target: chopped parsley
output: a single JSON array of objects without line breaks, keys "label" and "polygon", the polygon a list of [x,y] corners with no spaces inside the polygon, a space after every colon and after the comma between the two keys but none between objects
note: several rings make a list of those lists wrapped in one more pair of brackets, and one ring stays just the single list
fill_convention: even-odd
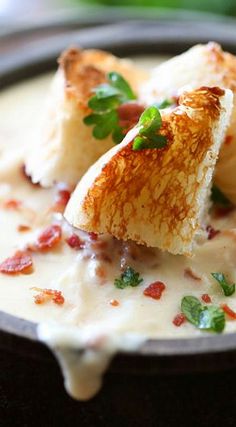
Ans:
[{"label": "chopped parsley", "polygon": [[223,207],[228,207],[232,205],[232,204],[229,200],[221,191],[217,186],[213,185],[212,189],[211,190],[211,200],[212,200],[214,204],[219,205]]},{"label": "chopped parsley", "polygon": [[137,150],[159,148],[163,148],[167,143],[166,137],[158,133],[161,127],[162,123],[162,119],[158,108],[154,104],[145,110],[141,115],[137,126],[141,127],[138,134],[135,138],[133,144],[133,150]]},{"label": "chopped parsley", "polygon": [[218,333],[222,332],[225,326],[225,314],[223,310],[219,307],[212,305],[207,305],[209,306],[202,305],[200,301],[196,297],[192,296],[184,296],[181,302],[181,311],[185,316],[187,320],[199,329],[203,329],[207,331],[217,332]]},{"label": "chopped parsley", "polygon": [[114,142],[117,143],[121,142],[124,136],[121,126],[119,124],[119,118],[117,108],[121,105],[129,101],[135,100],[136,97],[128,83],[118,72],[109,72],[107,76],[108,83],[101,84],[94,89],[95,94],[89,99],[88,106],[93,112],[84,118],[84,123],[88,126],[94,126],[93,131],[93,136],[97,139],[103,139],[111,134]]},{"label": "chopped parsley", "polygon": [[123,289],[129,286],[134,287],[138,286],[143,280],[144,279],[140,278],[140,274],[137,272],[131,267],[127,267],[121,275],[120,277],[115,279],[114,284],[117,288],[122,289]]},{"label": "chopped parsley", "polygon": [[221,273],[211,273],[212,277],[219,283],[222,289],[225,296],[230,296],[235,293],[235,284],[230,284],[225,277],[225,275],[224,274],[220,272]]}]

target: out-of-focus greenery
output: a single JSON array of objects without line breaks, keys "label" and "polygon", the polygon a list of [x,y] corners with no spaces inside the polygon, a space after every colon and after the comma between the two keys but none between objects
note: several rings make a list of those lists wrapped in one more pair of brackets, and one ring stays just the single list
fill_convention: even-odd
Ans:
[{"label": "out-of-focus greenery", "polygon": [[148,7],[174,8],[178,9],[179,8],[187,10],[193,10],[209,12],[214,13],[219,13],[229,15],[236,15],[236,0],[85,0],[81,2],[87,3],[100,4],[108,6],[118,6],[123,7],[127,6]]}]

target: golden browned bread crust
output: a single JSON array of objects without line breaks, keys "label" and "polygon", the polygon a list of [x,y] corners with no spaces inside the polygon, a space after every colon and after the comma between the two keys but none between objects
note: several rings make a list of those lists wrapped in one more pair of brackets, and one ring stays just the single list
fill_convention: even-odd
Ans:
[{"label": "golden browned bread crust", "polygon": [[59,59],[59,68],[52,83],[45,119],[42,125],[42,130],[37,147],[32,147],[32,152],[26,160],[27,173],[31,176],[34,182],[39,182],[43,186],[48,187],[59,181],[63,181],[71,185],[75,185],[88,168],[104,153],[114,145],[111,135],[102,140],[94,138],[92,132],[92,127],[86,126],[83,121],[85,116],[91,112],[88,106],[88,101],[93,94],[94,87],[105,82],[107,72],[116,71],[122,74],[129,82],[134,91],[146,76],[146,72],[140,71],[130,61],[121,60],[106,52],[95,50],[82,50],[71,48],[63,53]]},{"label": "golden browned bread crust", "polygon": [[77,99],[78,103],[82,104],[87,108],[87,103],[92,94],[93,89],[100,84],[106,82],[106,74],[111,71],[119,72],[129,83],[136,93],[140,86],[148,77],[148,73],[134,66],[131,61],[116,58],[116,57],[109,53],[104,51],[91,49],[92,50],[83,50],[76,48],[71,48],[63,52],[58,61],[60,69],[64,74],[65,82],[65,89],[69,97],[72,95]]},{"label": "golden browned bread crust", "polygon": [[149,149],[133,152],[132,145],[133,138],[137,132],[135,128],[127,135],[123,143],[109,151],[87,172],[78,185],[70,201],[65,215],[67,220],[77,227],[89,231],[101,233],[107,232],[122,240],[132,239],[138,243],[157,247],[175,253],[183,253],[188,254],[192,251],[193,239],[200,226],[201,218],[204,208],[213,171],[224,132],[229,120],[232,104],[232,93],[218,88],[202,88],[183,94],[179,100],[179,106],[169,113],[163,113],[161,133],[167,137],[168,143],[163,149]]},{"label": "golden browned bread crust", "polygon": [[230,124],[225,141],[221,149],[219,160],[216,167],[215,178],[216,183],[226,195],[230,198],[233,203],[236,203],[236,56],[222,50],[221,46],[216,43],[211,42],[205,45],[197,45],[182,54],[167,61],[154,69],[149,80],[140,89],[142,100],[148,104],[152,103],[161,98],[170,97],[177,94],[185,87],[197,88],[203,85],[208,86],[217,86],[230,89],[234,92],[234,106],[232,112]]}]

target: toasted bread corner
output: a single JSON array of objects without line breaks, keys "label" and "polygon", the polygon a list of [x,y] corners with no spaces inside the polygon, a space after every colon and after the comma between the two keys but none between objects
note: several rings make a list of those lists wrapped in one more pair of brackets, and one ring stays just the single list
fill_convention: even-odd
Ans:
[{"label": "toasted bread corner", "polygon": [[146,72],[140,70],[128,60],[121,60],[106,52],[95,50],[83,50],[72,48],[64,52],[59,59],[59,68],[53,80],[45,115],[37,146],[32,146],[32,151],[26,160],[26,171],[32,178],[33,182],[39,182],[42,186],[49,187],[56,182],[64,182],[70,185],[75,185],[88,168],[104,153],[114,145],[111,135],[101,141],[93,137],[92,128],[85,125],[82,119],[91,112],[88,106],[88,101],[93,94],[93,90],[97,85],[106,82],[106,72],[111,71],[116,71],[122,74],[130,83],[133,89],[137,92],[137,87],[147,76]]},{"label": "toasted bread corner", "polygon": [[180,98],[178,107],[170,112],[162,114],[162,133],[167,137],[168,143],[163,149],[148,149],[137,151],[132,150],[132,142],[137,132],[137,128],[132,129],[121,144],[111,149],[96,162],[83,177],[72,196],[65,212],[65,218],[74,226],[87,231],[93,231],[99,233],[109,233],[119,239],[126,240],[130,239],[142,244],[166,250],[172,253],[190,255],[192,251],[195,237],[200,228],[214,168],[222,140],[229,121],[232,105],[232,94],[230,90],[203,87],[196,90],[184,93]]}]

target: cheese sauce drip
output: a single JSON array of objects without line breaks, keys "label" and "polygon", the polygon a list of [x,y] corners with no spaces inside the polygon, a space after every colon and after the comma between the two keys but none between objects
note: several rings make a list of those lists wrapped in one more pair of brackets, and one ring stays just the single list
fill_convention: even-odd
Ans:
[{"label": "cheese sauce drip", "polygon": [[[3,92],[0,101],[0,234],[1,238],[0,253],[0,263],[17,251],[33,245],[45,228],[53,224],[61,227],[62,235],[57,245],[46,251],[32,250],[33,268],[31,274],[8,275],[0,273],[0,310],[39,323],[39,338],[54,349],[65,374],[66,387],[73,396],[80,399],[87,399],[96,393],[100,386],[102,374],[109,364],[110,359],[117,350],[133,351],[148,338],[192,337],[204,334],[188,322],[184,322],[179,326],[173,321],[180,312],[181,299],[186,295],[193,295],[201,299],[203,294],[208,294],[214,304],[228,304],[232,310],[236,310],[236,299],[234,294],[228,298],[224,296],[220,287],[210,274],[214,272],[223,272],[233,283],[236,279],[236,212],[233,210],[225,216],[217,218],[209,218],[209,223],[214,229],[222,231],[210,238],[207,232],[198,245],[192,258],[171,255],[156,249],[149,249],[130,242],[120,242],[108,235],[95,236],[72,229],[63,219],[62,211],[55,209],[56,200],[63,186],[58,185],[51,189],[46,189],[33,185],[23,172],[24,160],[39,131],[44,104],[44,98],[52,76],[44,76],[19,85]],[[114,279],[119,277],[128,265],[138,272],[143,280],[137,287],[117,288],[114,284]],[[47,289],[60,291],[65,303],[56,304],[51,297],[40,304],[34,299],[37,289]],[[159,300],[151,297],[149,291],[144,292],[147,287],[156,282],[164,284]],[[236,322],[227,318],[225,332],[236,331]]]}]

